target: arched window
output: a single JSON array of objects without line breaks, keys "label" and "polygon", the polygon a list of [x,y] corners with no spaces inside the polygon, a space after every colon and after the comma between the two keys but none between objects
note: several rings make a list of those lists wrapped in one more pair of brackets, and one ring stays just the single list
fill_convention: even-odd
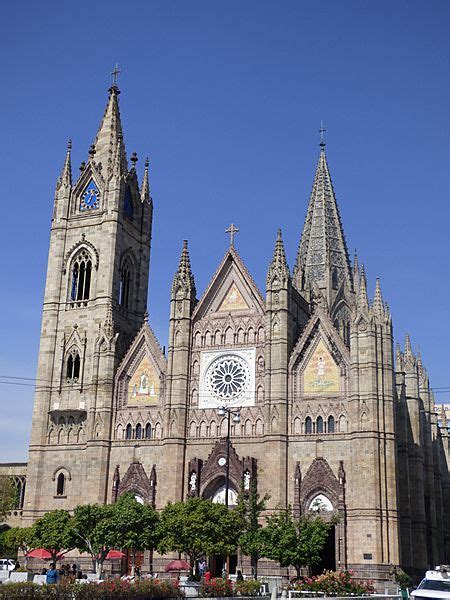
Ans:
[{"label": "arched window", "polygon": [[78,351],[74,350],[69,354],[67,361],[66,375],[68,380],[78,380],[80,376],[80,357]]},{"label": "arched window", "polygon": [[150,439],[152,434],[152,430],[151,425],[150,423],[147,423],[145,427],[145,437],[146,439]]},{"label": "arched window", "polygon": [[338,285],[338,273],[336,268],[334,268],[332,272],[332,287],[333,289],[337,289]]},{"label": "arched window", "polygon": [[56,495],[59,496],[63,496],[65,491],[65,475],[62,473],[60,473],[57,478],[57,484]]},{"label": "arched window", "polygon": [[141,424],[138,423],[136,426],[135,435],[136,439],[141,439],[142,437],[142,428]]},{"label": "arched window", "polygon": [[324,422],[322,417],[320,416],[319,416],[316,421],[316,432],[319,433],[323,433],[324,429]]},{"label": "arched window", "polygon": [[120,272],[119,291],[119,304],[125,308],[129,307],[131,303],[130,295],[131,279],[131,267],[129,261],[125,260],[123,264]]},{"label": "arched window", "polygon": [[127,424],[126,429],[125,435],[125,439],[129,440],[132,439],[132,428],[131,424]]},{"label": "arched window", "polygon": [[307,434],[311,434],[312,432],[312,421],[311,417],[308,416],[305,420],[305,433]]},{"label": "arched window", "polygon": [[334,433],[335,431],[335,420],[333,416],[329,416],[328,418],[327,425],[327,429],[328,433]]},{"label": "arched window", "polygon": [[71,275],[72,276],[70,298],[74,302],[85,301],[90,298],[91,275],[92,269],[92,261],[88,251],[83,249],[77,256],[72,264]]}]

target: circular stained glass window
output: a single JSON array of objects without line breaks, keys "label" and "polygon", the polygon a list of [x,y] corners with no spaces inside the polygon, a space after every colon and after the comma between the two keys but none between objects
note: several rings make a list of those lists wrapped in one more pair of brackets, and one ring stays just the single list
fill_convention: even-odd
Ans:
[{"label": "circular stained glass window", "polygon": [[247,391],[250,383],[250,371],[247,362],[239,356],[227,354],[229,355],[223,355],[214,360],[208,369],[206,375],[206,383],[211,392],[219,399],[230,402],[238,398]]}]

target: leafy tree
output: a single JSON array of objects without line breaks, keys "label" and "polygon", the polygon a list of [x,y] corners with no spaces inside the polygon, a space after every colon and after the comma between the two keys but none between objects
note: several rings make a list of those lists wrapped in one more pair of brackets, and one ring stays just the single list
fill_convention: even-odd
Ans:
[{"label": "leafy tree", "polygon": [[255,579],[257,578],[258,566],[258,562],[265,554],[265,541],[264,530],[260,522],[260,516],[265,509],[270,496],[266,494],[262,499],[257,490],[256,481],[252,479],[248,497],[247,499],[242,491],[238,501],[238,509],[240,512],[243,523],[243,530],[239,540],[239,547],[244,554],[251,557],[251,562],[254,572]]},{"label": "leafy tree", "polygon": [[74,515],[71,520],[71,528],[74,545],[79,551],[88,553],[91,557],[94,569],[99,577],[101,577],[104,561],[111,548],[106,541],[114,534],[114,511],[115,505],[103,505],[89,504],[87,505],[80,505],[75,508]]},{"label": "leafy tree", "polygon": [[8,554],[17,554],[17,550],[25,554],[29,551],[32,529],[31,527],[16,527],[8,530],[4,533],[3,540],[3,544],[5,548],[8,552]]},{"label": "leafy tree", "polygon": [[9,515],[15,504],[17,496],[17,493],[13,478],[8,476],[0,476],[0,521],[4,521]]},{"label": "leafy tree", "polygon": [[323,551],[330,528],[333,526],[333,522],[328,523],[317,517],[303,516],[299,518],[294,518],[290,510],[269,517],[264,535],[266,547],[265,552],[266,557],[279,562],[282,567],[292,566],[296,569],[297,577],[300,577],[300,568],[305,565],[309,570],[314,566],[320,563]]},{"label": "leafy tree", "polygon": [[193,573],[195,562],[205,554],[219,554],[225,556],[234,552],[237,546],[242,529],[242,519],[238,509],[229,509],[224,505],[214,503],[210,500],[199,498],[190,498],[183,502],[169,503],[163,510],[161,514],[161,537],[157,547],[162,554],[170,551],[174,551],[186,554],[189,558],[191,574]]},{"label": "leafy tree", "polygon": [[51,555],[52,562],[56,562],[57,556],[59,553],[63,554],[69,551],[75,547],[75,542],[71,525],[71,517],[67,510],[53,510],[46,513],[33,524],[30,539],[30,545],[36,548],[43,548],[48,551]]},{"label": "leafy tree", "polygon": [[134,570],[135,562],[136,552],[148,549],[153,551],[159,540],[160,533],[159,522],[159,516],[153,507],[147,504],[142,504],[138,502],[132,494],[123,494],[114,506],[113,519],[113,528],[106,539],[114,547],[132,550],[132,565]]}]

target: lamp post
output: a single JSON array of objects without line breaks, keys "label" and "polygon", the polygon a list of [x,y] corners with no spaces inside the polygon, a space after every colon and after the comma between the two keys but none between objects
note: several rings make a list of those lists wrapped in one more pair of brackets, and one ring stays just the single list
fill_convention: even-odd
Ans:
[{"label": "lamp post", "polygon": [[227,426],[226,449],[226,467],[225,490],[225,505],[228,509],[229,503],[229,472],[230,450],[231,419],[232,418],[234,423],[240,423],[240,407],[234,410],[224,406],[218,407],[217,413],[219,417],[227,416]]}]

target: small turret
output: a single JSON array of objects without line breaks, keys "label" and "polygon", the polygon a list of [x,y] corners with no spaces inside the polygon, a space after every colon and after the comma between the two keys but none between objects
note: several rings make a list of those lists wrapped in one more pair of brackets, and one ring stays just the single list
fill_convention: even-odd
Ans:
[{"label": "small turret", "polygon": [[275,280],[280,287],[285,287],[290,280],[290,273],[286,258],[285,250],[283,242],[281,229],[278,229],[277,238],[274,251],[273,258],[269,266],[266,282],[268,288],[272,285]]},{"label": "small turret", "polygon": [[367,292],[367,284],[364,265],[362,265],[361,270],[359,282],[359,286],[357,301],[357,307],[361,312],[361,310],[368,311],[369,309],[369,304]]},{"label": "small turret", "polygon": [[193,301],[196,295],[196,291],[194,277],[192,273],[188,248],[188,244],[187,240],[184,240],[178,268],[174,276],[172,287],[172,295],[176,297],[190,297]]},{"label": "small turret", "polygon": [[72,186],[72,176],[71,157],[72,141],[69,139],[68,141],[66,155],[64,165],[60,175],[58,179],[57,185],[57,189],[64,187],[68,188]]},{"label": "small turret", "polygon": [[385,318],[384,304],[382,294],[381,292],[380,281],[377,277],[376,282],[374,297],[371,308],[373,316],[380,322],[383,322]]},{"label": "small turret", "polygon": [[144,175],[143,178],[141,188],[141,200],[143,203],[146,202],[152,205],[152,199],[150,194],[149,175],[149,160],[147,156],[145,163]]}]

